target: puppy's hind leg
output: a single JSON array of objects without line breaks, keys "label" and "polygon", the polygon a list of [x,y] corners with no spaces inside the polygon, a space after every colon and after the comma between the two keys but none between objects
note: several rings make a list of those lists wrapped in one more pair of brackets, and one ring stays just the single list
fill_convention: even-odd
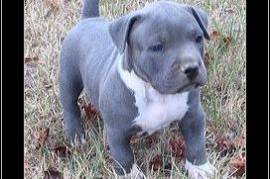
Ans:
[{"label": "puppy's hind leg", "polygon": [[81,123],[80,114],[80,109],[77,103],[78,98],[83,88],[83,86],[81,78],[79,74],[80,73],[75,73],[75,70],[70,70],[67,68],[65,69],[61,69],[59,85],[60,85],[60,98],[64,111],[64,128],[66,136],[71,140],[71,144],[79,145],[80,144],[85,143],[85,134]]}]

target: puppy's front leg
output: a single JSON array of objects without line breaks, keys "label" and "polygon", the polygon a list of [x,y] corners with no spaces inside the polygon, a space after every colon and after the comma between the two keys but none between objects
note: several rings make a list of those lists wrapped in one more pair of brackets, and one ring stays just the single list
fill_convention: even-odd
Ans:
[{"label": "puppy's front leg", "polygon": [[134,163],[134,156],[130,146],[130,137],[123,131],[116,129],[114,129],[106,128],[107,139],[109,144],[110,152],[114,160],[114,167],[117,174],[121,179],[140,179],[144,178],[144,177],[143,173],[139,170],[138,166]]},{"label": "puppy's front leg", "polygon": [[187,113],[185,117],[181,120],[180,127],[185,140],[186,146],[186,158],[187,156],[185,167],[187,171],[188,169],[188,177],[192,179],[206,179],[213,178],[216,172],[216,169],[208,162],[206,154],[205,143],[205,124],[204,113],[202,108],[200,104],[195,104]]}]

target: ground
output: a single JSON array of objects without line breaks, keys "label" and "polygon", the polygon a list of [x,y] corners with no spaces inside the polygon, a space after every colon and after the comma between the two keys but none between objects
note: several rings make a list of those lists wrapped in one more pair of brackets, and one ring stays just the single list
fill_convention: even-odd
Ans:
[{"label": "ground", "polygon": [[[59,99],[58,81],[59,69],[59,55],[62,41],[66,34],[80,20],[81,0],[25,0],[25,46],[24,50],[25,58],[25,111],[24,130],[25,178],[29,179],[36,178],[48,178],[48,172],[55,176],[62,175],[65,179],[72,178],[114,178],[114,173],[111,164],[111,159],[103,144],[103,123],[99,116],[92,112],[83,94],[80,98],[79,103],[82,109],[86,132],[88,136],[86,145],[82,147],[72,148],[65,137],[62,129],[63,125],[63,111]],[[246,6],[246,0],[183,0],[182,2],[200,7],[208,12],[210,20],[209,31],[211,35],[211,40],[206,42],[205,59],[208,70],[208,85],[202,88],[202,102],[207,115],[206,124],[207,148],[210,162],[214,164],[218,170],[217,178],[245,178],[245,150],[246,114],[245,110],[246,78],[246,18],[245,14]],[[183,150],[185,150],[181,136],[174,123],[169,128],[158,134],[142,139],[134,139],[132,143],[137,162],[148,178],[185,178]],[[109,19],[113,19],[144,6],[147,0],[101,0],[101,14]]]}]

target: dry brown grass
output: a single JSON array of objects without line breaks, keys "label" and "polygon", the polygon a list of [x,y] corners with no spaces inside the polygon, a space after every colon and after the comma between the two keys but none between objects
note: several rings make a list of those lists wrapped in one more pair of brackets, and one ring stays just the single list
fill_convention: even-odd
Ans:
[{"label": "dry brown grass", "polygon": [[[68,158],[59,158],[52,149],[57,144],[69,144],[64,136],[62,128],[63,119],[62,110],[58,96],[58,84],[59,54],[62,40],[70,29],[79,21],[82,0],[61,1],[57,0],[25,0],[25,57],[38,57],[32,62],[28,62],[25,67],[25,178],[44,178],[44,171],[51,166],[64,174],[64,178],[114,178],[112,167],[108,155],[103,146],[102,120],[98,118],[90,120],[84,117],[88,138],[87,144],[81,148],[70,148],[72,155]],[[210,0],[206,1],[198,0],[183,0],[182,3],[187,3],[201,7],[209,12],[210,20],[210,32],[217,31],[218,35],[208,42],[206,48],[209,73],[209,85],[203,88],[202,100],[207,114],[207,143],[210,160],[217,168],[219,172],[217,178],[234,178],[231,160],[245,154],[245,144],[241,144],[231,151],[224,149],[230,148],[230,142],[235,141],[240,137],[245,135],[245,122],[246,118],[245,107],[246,79],[245,66],[246,52],[245,11],[246,5],[244,0]],[[170,162],[172,166],[171,178],[185,178],[183,167],[184,160],[180,157],[173,157],[168,146],[168,139],[177,134],[176,129],[173,125],[156,139],[156,143],[149,147],[146,140],[140,140],[133,144],[137,162],[144,171],[148,178],[166,178],[165,173],[160,170],[154,172],[149,166],[150,161],[158,154],[162,156],[163,167]],[[147,0],[136,0],[132,1],[122,0],[102,0],[101,5],[102,15],[112,19],[119,16],[144,6]],[[49,135],[43,147],[36,149],[40,128],[50,128]],[[245,173],[235,178],[245,178]],[[226,38],[227,42],[223,43]],[[217,148],[221,147],[222,151]]]}]

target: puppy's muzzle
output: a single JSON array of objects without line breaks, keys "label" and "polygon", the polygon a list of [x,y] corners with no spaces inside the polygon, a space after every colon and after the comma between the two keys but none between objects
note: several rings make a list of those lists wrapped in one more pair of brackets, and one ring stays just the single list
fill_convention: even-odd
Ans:
[{"label": "puppy's muzzle", "polygon": [[204,72],[205,70],[202,63],[198,60],[187,59],[189,60],[185,60],[179,61],[174,63],[173,68],[172,66],[174,72],[181,73],[188,81],[187,87],[188,86],[195,86],[193,87],[203,86],[206,82],[206,73]]},{"label": "puppy's muzzle", "polygon": [[181,70],[187,77],[190,81],[193,81],[196,77],[198,74],[199,69],[199,65],[195,63],[187,63],[189,64],[185,64]]}]

